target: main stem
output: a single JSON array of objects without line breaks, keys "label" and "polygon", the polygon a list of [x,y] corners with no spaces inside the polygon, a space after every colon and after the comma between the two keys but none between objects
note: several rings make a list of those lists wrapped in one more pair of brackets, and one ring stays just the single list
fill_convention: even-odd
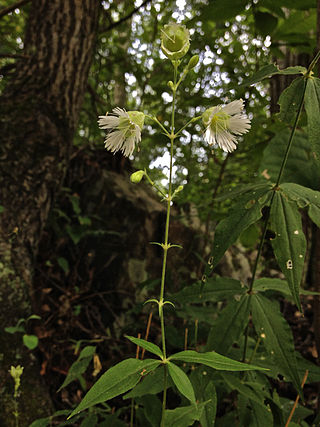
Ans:
[{"label": "main stem", "polygon": [[[275,191],[277,191],[280,184],[281,180],[287,161],[292,144],[294,135],[297,128],[298,123],[301,113],[303,107],[306,89],[307,83],[307,77],[305,81],[303,93],[301,99],[297,113],[291,132],[285,153],[273,191],[269,205],[264,221],[263,231],[260,240],[257,254],[254,265],[248,293],[251,299],[252,293],[257,270],[265,238],[269,220],[271,208],[272,206],[275,194]],[[243,355],[242,361],[244,362],[246,358],[247,347],[249,331],[248,325],[245,331],[245,339]]]},{"label": "main stem", "polygon": [[[177,82],[177,66],[174,62],[174,78],[171,121],[170,146],[170,155],[169,178],[169,184],[167,200],[167,207],[165,231],[165,235],[163,247],[164,254],[163,259],[159,304],[159,312],[161,328],[162,344],[162,348],[164,360],[166,359],[165,325],[164,320],[164,314],[163,310],[164,304],[164,297],[165,283],[166,269],[167,255],[169,247],[169,236],[170,214],[172,198],[172,181],[173,159],[173,151],[175,135],[174,131],[175,127],[174,125],[175,115],[176,86]],[[161,427],[164,427],[166,403],[167,385],[167,367],[165,364],[164,369],[164,386],[163,393],[162,412]]]}]

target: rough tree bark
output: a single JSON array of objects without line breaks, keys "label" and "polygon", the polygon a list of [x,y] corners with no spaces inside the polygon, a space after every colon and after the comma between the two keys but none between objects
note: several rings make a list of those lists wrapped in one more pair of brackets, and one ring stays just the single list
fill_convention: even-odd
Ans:
[{"label": "rough tree bark", "polygon": [[87,83],[88,72],[93,52],[98,19],[99,3],[95,0],[32,0],[25,38],[24,59],[17,62],[15,74],[0,98],[0,203],[5,209],[0,215],[0,354],[1,359],[0,376],[0,425],[14,425],[12,402],[13,382],[8,373],[10,365],[24,365],[24,370],[19,401],[20,426],[28,426],[31,421],[50,411],[50,400],[41,381],[38,368],[31,353],[23,347],[21,338],[4,332],[4,327],[15,324],[19,318],[25,318],[32,314],[33,276],[33,265],[42,231],[54,198],[63,180],[68,163],[68,155]]}]

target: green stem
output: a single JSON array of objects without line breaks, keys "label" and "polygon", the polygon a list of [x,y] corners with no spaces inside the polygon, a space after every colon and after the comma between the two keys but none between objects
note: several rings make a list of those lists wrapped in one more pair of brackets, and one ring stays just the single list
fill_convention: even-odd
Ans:
[{"label": "green stem", "polygon": [[151,179],[147,173],[145,169],[145,176],[150,184],[152,186],[161,194],[164,199],[168,198],[167,197],[164,192],[160,189],[161,188],[157,186]]},{"label": "green stem", "polygon": [[[176,94],[177,68],[177,64],[173,62],[174,68],[174,77],[173,96],[172,103],[171,126],[171,132],[168,136],[170,139],[170,156],[169,179],[169,184],[167,200],[167,209],[165,231],[165,235],[163,249],[164,253],[163,258],[160,293],[159,304],[159,311],[161,327],[162,344],[162,348],[164,360],[166,359],[165,327],[163,306],[164,304],[164,297],[165,283],[166,269],[167,255],[169,247],[168,246],[170,215],[172,195],[172,182],[173,160],[173,152],[175,135],[174,132],[175,108]],[[161,427],[164,426],[164,420],[166,404],[167,380],[167,368],[168,367],[164,366],[164,387],[163,391],[162,414]]]},{"label": "green stem", "polygon": [[[248,292],[251,296],[252,293],[257,270],[264,242],[269,220],[271,209],[275,195],[275,191],[277,191],[280,184],[281,180],[288,158],[291,147],[293,142],[293,138],[296,130],[301,113],[303,107],[308,77],[305,78],[305,79],[303,92],[295,120],[291,131],[286,150],[279,172],[273,191],[268,208],[264,221],[263,231],[260,240],[257,254],[254,265],[251,279]],[[243,355],[243,362],[246,358],[247,346],[249,329],[247,326],[245,333],[245,339]],[[316,61],[313,60],[308,69],[307,74],[309,76],[313,66],[315,65]],[[315,58],[319,58],[320,54],[319,51]]]}]

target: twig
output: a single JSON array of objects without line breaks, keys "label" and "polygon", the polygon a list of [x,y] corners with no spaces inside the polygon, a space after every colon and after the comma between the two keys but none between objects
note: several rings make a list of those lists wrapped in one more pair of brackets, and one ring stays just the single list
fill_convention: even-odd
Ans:
[{"label": "twig", "polygon": [[[300,397],[298,393],[297,396],[295,400],[295,402],[290,413],[286,423],[285,426],[286,427],[288,427],[291,420],[293,416],[298,403]],[[305,372],[305,374],[301,384],[301,388],[302,390],[304,386],[308,376],[309,372],[307,369]]]},{"label": "twig", "polygon": [[6,15],[17,8],[18,8],[30,2],[32,0],[21,0],[7,7],[0,10],[0,18]]},{"label": "twig", "polygon": [[[148,339],[150,330],[151,322],[153,314],[154,313],[150,312],[148,319],[146,331],[145,338],[143,338],[147,341]],[[145,359],[144,358],[145,350],[143,347],[141,355],[141,360]]]},{"label": "twig", "polygon": [[145,0],[142,4],[134,9],[128,14],[119,20],[110,24],[107,28],[102,31],[105,32],[109,31],[115,27],[121,24],[127,20],[129,19],[144,6],[151,2],[153,0]]}]

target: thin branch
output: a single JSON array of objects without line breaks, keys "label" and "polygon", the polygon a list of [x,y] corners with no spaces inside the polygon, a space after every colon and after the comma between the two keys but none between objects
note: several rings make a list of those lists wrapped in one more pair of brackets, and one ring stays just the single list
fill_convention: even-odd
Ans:
[{"label": "thin branch", "polygon": [[7,7],[0,10],[0,18],[8,14],[14,10],[30,2],[32,0],[21,0]]},{"label": "thin branch", "polygon": [[150,3],[151,3],[152,0],[145,0],[142,4],[134,9],[128,14],[119,20],[111,24],[105,29],[102,31],[105,32],[110,31],[110,30],[128,20],[129,19],[137,12],[143,7]]}]

